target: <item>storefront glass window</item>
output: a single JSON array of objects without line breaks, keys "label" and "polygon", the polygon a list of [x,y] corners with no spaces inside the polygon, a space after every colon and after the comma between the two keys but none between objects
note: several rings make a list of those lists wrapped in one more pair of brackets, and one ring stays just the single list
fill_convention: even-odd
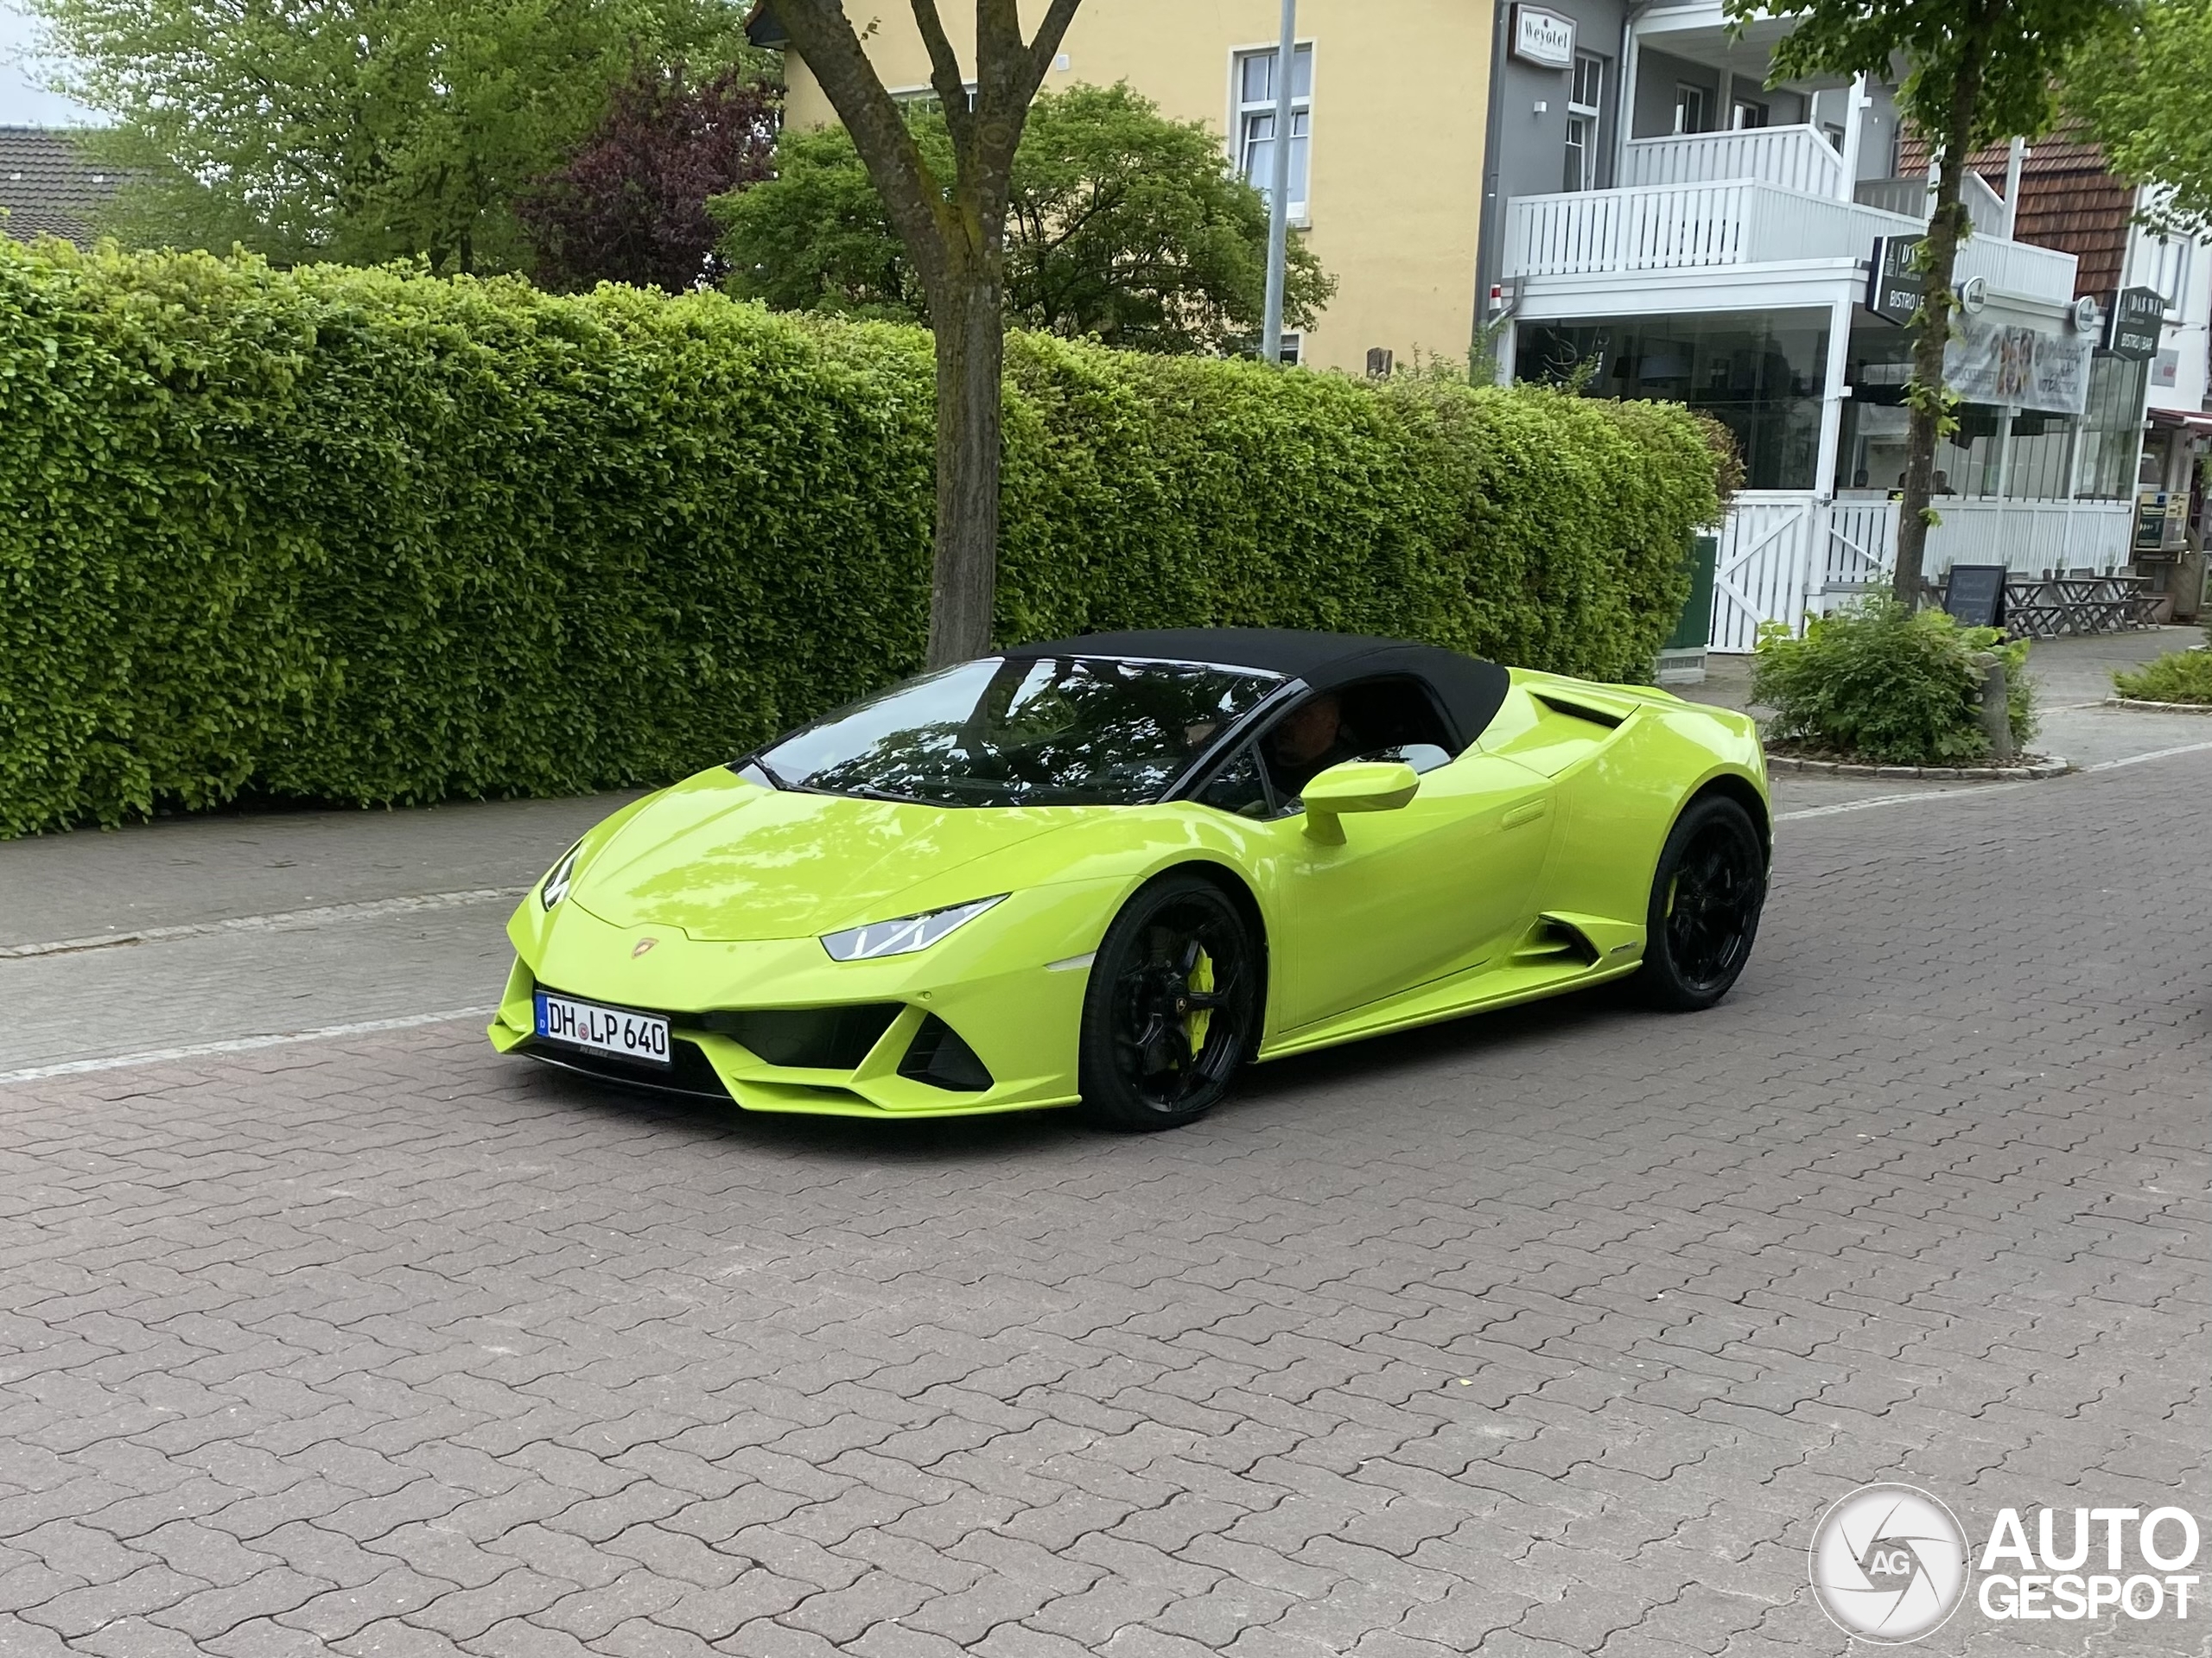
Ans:
[{"label": "storefront glass window", "polygon": [[2082,437],[2082,451],[2076,492],[2082,499],[2131,499],[2133,496],[2141,448],[2146,363],[2101,355],[2092,364]]},{"label": "storefront glass window", "polygon": [[1810,489],[1815,484],[1828,314],[1813,309],[1762,315],[1660,316],[1560,323],[1525,323],[1517,329],[1516,378],[1528,382],[1575,384],[1588,395],[1681,402],[1720,421],[1734,435],[1745,459],[1748,488]]},{"label": "storefront glass window", "polygon": [[[2012,416],[2009,453],[2000,453],[2001,409],[1968,402],[1955,407],[1956,429],[1939,441],[1935,461],[1936,494],[1992,499],[2000,492],[2007,499],[2124,499],[2129,495],[2139,441],[2144,365],[2100,354],[2090,365],[2086,411],[2079,422],[2068,416],[2022,410]],[[1845,402],[1837,476],[1839,492],[1885,494],[1902,487],[1909,416],[1903,391],[1910,375],[1910,336],[1902,330],[1869,326],[1853,330],[1849,349],[1851,397]]]}]

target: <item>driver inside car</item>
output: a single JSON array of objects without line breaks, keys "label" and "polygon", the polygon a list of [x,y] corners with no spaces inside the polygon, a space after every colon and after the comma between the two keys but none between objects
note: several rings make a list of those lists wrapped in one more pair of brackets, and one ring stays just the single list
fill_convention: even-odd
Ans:
[{"label": "driver inside car", "polygon": [[1270,770],[1284,797],[1299,796],[1311,779],[1330,767],[1357,757],[1361,749],[1346,727],[1338,696],[1332,692],[1317,696],[1287,715],[1263,740]]}]

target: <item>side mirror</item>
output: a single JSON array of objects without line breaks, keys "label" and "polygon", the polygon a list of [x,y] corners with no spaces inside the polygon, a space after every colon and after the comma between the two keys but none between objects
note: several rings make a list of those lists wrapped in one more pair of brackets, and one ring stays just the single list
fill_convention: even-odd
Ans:
[{"label": "side mirror", "polygon": [[1339,820],[1341,814],[1392,810],[1403,808],[1414,798],[1420,785],[1419,775],[1404,762],[1353,762],[1343,763],[1322,772],[1306,785],[1301,796],[1306,816],[1306,835],[1324,844],[1340,845],[1346,840]]}]

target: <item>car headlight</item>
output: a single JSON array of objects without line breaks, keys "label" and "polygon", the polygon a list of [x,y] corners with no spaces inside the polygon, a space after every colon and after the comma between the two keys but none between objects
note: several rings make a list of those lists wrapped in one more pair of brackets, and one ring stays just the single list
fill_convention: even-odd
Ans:
[{"label": "car headlight", "polygon": [[542,906],[549,912],[561,902],[567,894],[582,842],[580,839],[558,861],[544,879],[539,889]]},{"label": "car headlight", "polygon": [[820,941],[832,958],[840,962],[877,958],[917,952],[931,946],[1005,899],[1006,893],[923,913],[868,924],[823,936]]}]

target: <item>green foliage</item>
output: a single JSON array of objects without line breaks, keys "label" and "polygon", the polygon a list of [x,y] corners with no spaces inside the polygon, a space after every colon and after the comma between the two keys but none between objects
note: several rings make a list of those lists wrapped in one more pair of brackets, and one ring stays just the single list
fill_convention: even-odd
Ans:
[{"label": "green foliage", "polygon": [[[1014,162],[1007,227],[1008,325],[1149,352],[1211,353],[1251,347],[1263,309],[1268,213],[1261,194],[1223,168],[1220,140],[1200,123],[1173,122],[1125,84],[1041,94],[1031,108]],[[846,129],[835,126],[781,136],[775,178],[718,200],[734,291],[782,309],[810,309],[860,317],[921,321],[927,313],[921,283]],[[1284,295],[1287,327],[1310,327],[1336,286],[1300,237],[1291,238]],[[925,104],[909,122],[922,155],[938,177],[953,175],[953,144],[941,109]]]},{"label": "green foliage", "polygon": [[[2212,703],[2212,648],[2170,652],[2133,670],[2117,670],[2113,677],[2117,691],[2123,698],[2155,702]],[[2207,628],[2208,640],[2212,640],[2212,628]]]},{"label": "green foliage", "polygon": [[2032,685],[2024,674],[2028,640],[2006,641],[1997,628],[1962,628],[1943,611],[1913,611],[1885,595],[1808,622],[1803,638],[1794,638],[1777,623],[1762,630],[1754,663],[1752,700],[1778,710],[1767,729],[1770,739],[1881,765],[1951,765],[1972,762],[1989,753],[1975,705],[1982,673],[1972,659],[1978,651],[1993,651],[2007,667],[2008,711],[2016,744],[2024,743],[2035,729]]},{"label": "green foliage", "polygon": [[105,226],[133,245],[228,250],[235,243],[283,264],[320,258],[363,264],[423,257],[436,270],[494,271],[527,267],[531,253],[511,206],[527,182],[553,166],[603,112],[610,90],[642,60],[722,61],[742,50],[730,9],[704,0],[343,0],[315,7],[205,6],[194,0],[28,0],[52,31],[67,90],[112,120],[84,137],[92,154],[137,177],[109,209]]},{"label": "green foliage", "polygon": [[[0,245],[0,835],[221,802],[240,794],[365,803],[580,791],[672,779],[918,667],[926,642],[933,495],[933,365],[929,337],[909,327],[780,316],[716,294],[547,295],[524,284],[321,266],[282,273],[254,260]],[[1383,384],[1227,360],[1147,356],[1029,334],[1010,348],[998,636],[1010,640],[1149,624],[1278,624],[1413,634],[1525,664],[1620,680],[1642,674],[1682,602],[1684,538],[1717,514],[1715,452],[1679,409],[1418,381]]]},{"label": "green foliage", "polygon": [[2062,95],[2067,111],[2083,118],[2115,172],[2132,181],[2166,186],[2168,192],[2151,216],[2155,224],[2201,237],[2212,235],[2212,0],[2150,0],[2135,10],[2125,32],[2079,53],[2066,71]]},{"label": "green foliage", "polygon": [[1770,81],[1866,74],[1885,82],[1901,57],[1907,71],[1898,88],[1898,106],[1913,126],[1938,137],[1950,131],[1954,94],[1970,61],[1980,80],[1966,142],[1969,149],[2017,136],[2037,137],[2050,129],[2057,77],[2078,52],[2107,49],[2136,9],[2137,0],[1725,0],[1724,9],[1733,28],[1780,16],[1796,26],[1775,45]]}]

